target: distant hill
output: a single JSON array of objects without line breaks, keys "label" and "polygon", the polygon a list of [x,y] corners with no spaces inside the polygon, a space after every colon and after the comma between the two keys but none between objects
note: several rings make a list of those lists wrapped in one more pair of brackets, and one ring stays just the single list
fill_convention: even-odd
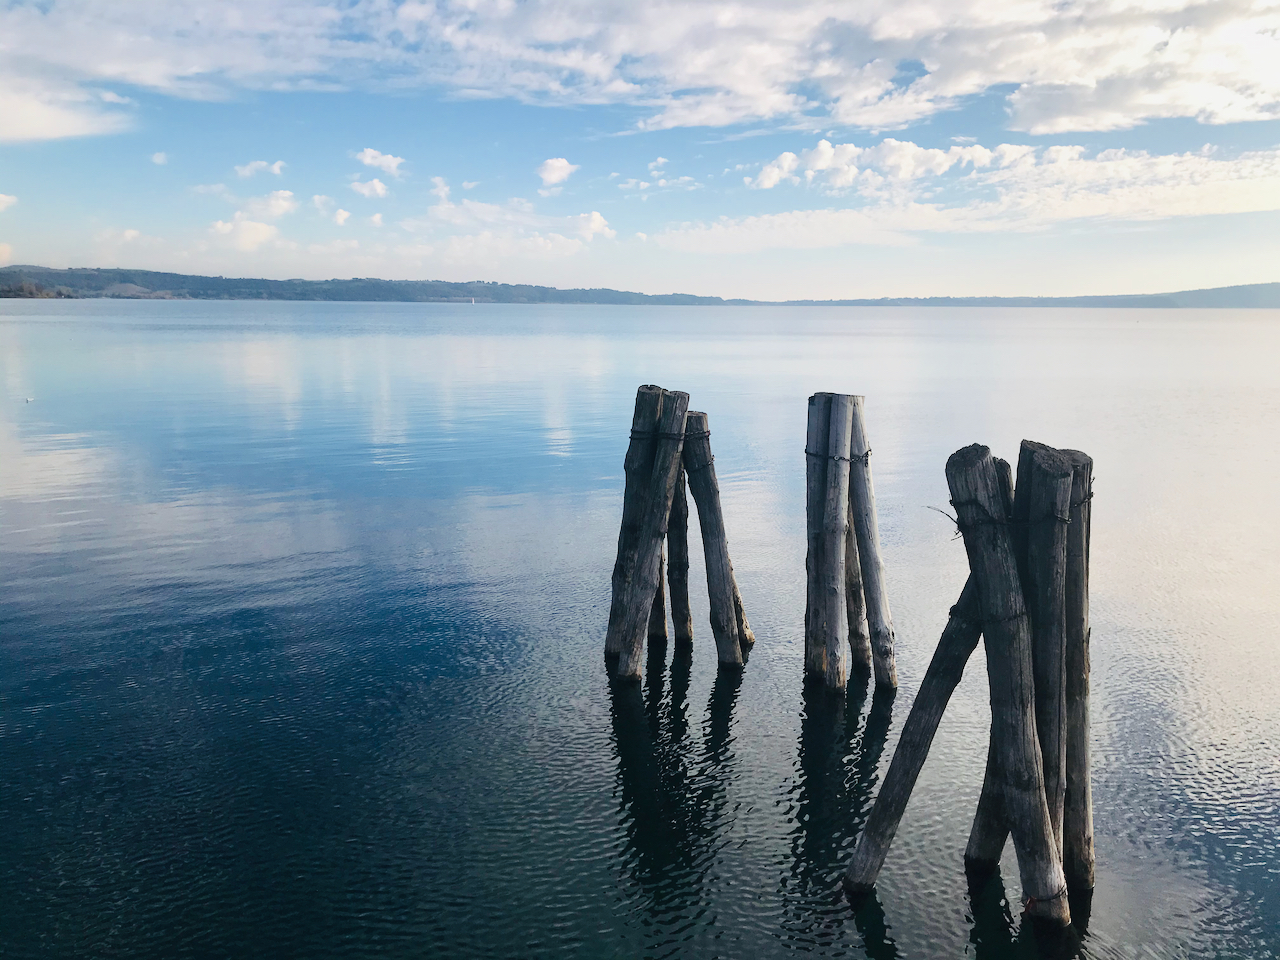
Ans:
[{"label": "distant hill", "polygon": [[553,303],[558,304],[887,306],[1036,307],[1269,308],[1280,308],[1280,283],[1254,284],[1157,294],[1063,297],[951,297],[824,300],[758,301],[678,294],[652,295],[607,289],[560,289],[552,287],[487,282],[391,281],[372,278],[336,279],[319,281],[210,277],[127,269],[60,269],[20,265],[0,268],[0,297],[101,297],[135,299],[204,299],[391,302]]}]

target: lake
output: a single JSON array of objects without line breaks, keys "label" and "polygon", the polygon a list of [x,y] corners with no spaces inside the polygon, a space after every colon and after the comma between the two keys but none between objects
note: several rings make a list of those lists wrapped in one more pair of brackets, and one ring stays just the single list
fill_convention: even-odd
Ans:
[{"label": "lake", "polygon": [[[7,957],[1031,957],[1037,945],[1020,924],[1018,871],[1007,846],[1000,888],[969,898],[961,861],[984,772],[989,712],[981,647],[950,704],[872,899],[853,911],[834,894],[939,634],[968,572],[964,549],[947,518],[946,456],[973,441],[1013,460],[1022,437],[1084,450],[1095,458],[1092,558],[1092,737],[1098,887],[1081,953],[1089,957],[1271,957],[1280,945],[1280,311],[631,307],[124,301],[0,301],[0,953]],[[602,657],[634,389],[647,382],[687,391],[710,421],[732,558],[757,643],[741,677],[717,676],[700,550],[690,572],[696,639],[692,658],[651,658],[640,688],[611,694]],[[901,685],[895,700],[852,684],[842,704],[807,701],[803,687],[805,398],[817,389],[864,394]]]}]

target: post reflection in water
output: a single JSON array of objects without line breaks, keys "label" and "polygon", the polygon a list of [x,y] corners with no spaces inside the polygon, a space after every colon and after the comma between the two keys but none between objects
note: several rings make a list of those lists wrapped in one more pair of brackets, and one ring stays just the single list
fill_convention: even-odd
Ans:
[{"label": "post reflection in water", "polygon": [[[843,862],[868,813],[892,717],[893,691],[876,691],[864,720],[863,711],[868,689],[868,674],[856,672],[843,692],[835,694],[818,684],[806,684],[797,763],[798,777],[791,791],[796,797],[789,869],[782,881],[783,918],[779,935],[788,947],[806,952],[822,952],[848,935],[844,928],[851,915],[839,892],[839,876]],[[899,956],[878,900],[874,895],[863,899],[852,912],[853,923],[869,957],[886,958]]]},{"label": "post reflection in water", "polygon": [[696,928],[713,922],[708,876],[717,855],[721,830],[727,825],[727,784],[732,775],[732,716],[742,683],[742,670],[721,670],[716,677],[707,708],[702,749],[690,738],[687,701],[693,653],[689,647],[677,643],[671,665],[669,695],[664,697],[666,645],[653,644],[649,651],[645,684],[611,682],[612,721],[618,760],[619,814],[626,831],[625,869],[638,889],[641,907],[655,922],[646,929],[659,939],[649,945],[655,956],[678,955],[681,943],[694,939]]}]

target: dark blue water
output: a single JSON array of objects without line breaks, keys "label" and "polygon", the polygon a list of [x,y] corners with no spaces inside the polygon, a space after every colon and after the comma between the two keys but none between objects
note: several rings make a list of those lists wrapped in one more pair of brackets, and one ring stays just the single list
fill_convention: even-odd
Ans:
[{"label": "dark blue water", "polygon": [[[1280,471],[1280,314],[1266,311],[862,310],[6,301],[0,307],[0,952],[13,957],[1032,957],[1040,947],[1020,923],[1018,875],[1007,850],[1003,882],[971,895],[960,862],[986,761],[985,671],[979,651],[948,711],[874,897],[855,912],[835,898],[836,880],[866,815],[939,632],[966,574],[964,550],[943,518],[945,456],[973,440],[1013,457],[1021,437],[1087,450],[1096,460],[1093,548],[1093,729],[1098,888],[1082,952],[1089,957],[1271,957],[1280,951]],[[758,642],[742,677],[717,677],[699,557],[692,572],[697,643],[691,659],[652,657],[640,688],[611,694],[601,658],[633,390],[645,381],[685,390],[709,413],[734,564]],[[802,687],[804,397],[820,389],[866,394],[902,689],[889,701],[854,683],[843,703],[807,702]]]}]

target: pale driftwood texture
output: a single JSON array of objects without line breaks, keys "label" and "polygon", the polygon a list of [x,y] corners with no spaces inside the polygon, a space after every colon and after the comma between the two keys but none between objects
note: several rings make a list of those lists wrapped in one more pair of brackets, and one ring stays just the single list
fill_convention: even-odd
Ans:
[{"label": "pale driftwood texture", "polygon": [[806,443],[806,530],[807,534],[805,640],[805,675],[815,673],[819,668],[819,656],[817,652],[821,647],[819,636],[821,587],[820,582],[823,563],[822,535],[826,488],[827,456],[830,421],[831,393],[817,393],[809,398]]},{"label": "pale driftwood texture", "polygon": [[660,552],[657,584],[649,618],[647,633],[647,639],[650,644],[665,645],[668,638],[667,628],[665,595],[663,574],[664,570],[664,562]]},{"label": "pale driftwood texture", "polygon": [[745,660],[748,650],[755,642],[756,638],[747,618],[735,576],[732,582],[735,617],[737,624],[740,646]]},{"label": "pale driftwood texture", "polygon": [[1031,620],[1036,700],[1036,729],[1041,748],[1046,798],[1058,853],[1061,858],[1066,768],[1066,707],[1064,682],[1065,639],[1066,551],[1072,481],[1072,464],[1056,450],[1038,443],[1023,441],[1019,464],[1019,488],[1023,483],[1023,460],[1031,483],[1026,522],[1026,559],[1022,582]]},{"label": "pale driftwood texture", "polygon": [[1002,496],[1000,475],[988,448],[976,444],[954,453],[947,462],[946,474],[978,596],[986,640],[992,716],[994,767],[1018,858],[1027,915],[1067,925],[1070,917],[1062,865],[1053,836],[1044,789],[1043,769],[1036,734],[1031,632]]},{"label": "pale driftwood texture", "polygon": [[845,590],[850,656],[849,668],[851,673],[865,674],[872,670],[872,657],[857,543],[850,504],[845,545]]},{"label": "pale driftwood texture", "polygon": [[1065,871],[1068,883],[1074,891],[1088,891],[1094,887],[1094,845],[1090,773],[1089,718],[1090,631],[1089,622],[1089,560],[1093,461],[1080,451],[1062,451],[1072,461],[1073,471],[1070,518],[1067,533],[1066,625],[1066,663],[1065,678],[1067,721],[1066,740],[1067,764],[1063,838]]},{"label": "pale driftwood texture", "polygon": [[849,449],[853,410],[852,398],[846,395],[831,395],[821,547],[821,567],[818,580],[819,598],[815,611],[818,621],[815,633],[814,668],[809,675],[831,689],[844,689],[848,679],[846,648],[848,633],[847,609],[845,591],[845,565],[846,543],[849,520]]},{"label": "pale driftwood texture", "polygon": [[851,895],[864,894],[873,888],[930,747],[946,706],[981,635],[981,626],[975,587],[970,578],[952,610],[905,723],[888,771],[845,873],[844,884]]},{"label": "pale driftwood texture", "polygon": [[646,630],[659,580],[659,565],[684,444],[688,394],[677,391],[663,391],[658,420],[652,468],[637,532],[636,557],[632,578],[625,584],[621,618],[622,648],[615,675],[622,680],[638,680],[641,674]]},{"label": "pale driftwood texture", "polygon": [[884,580],[884,567],[881,552],[874,490],[870,462],[871,449],[867,437],[861,396],[854,396],[851,439],[850,500],[856,534],[876,683],[878,687],[897,688],[893,627]]},{"label": "pale driftwood texture", "polygon": [[606,655],[612,657],[620,655],[623,649],[622,616],[626,584],[632,580],[639,526],[651,479],[658,417],[662,404],[662,388],[654,385],[642,385],[637,391],[629,445],[624,461],[625,483],[617,556],[612,576],[612,599],[606,639]]},{"label": "pale driftwood texture", "polygon": [[688,543],[688,507],[686,493],[686,479],[682,462],[674,490],[667,535],[668,545],[668,580],[674,637],[677,644],[687,645],[692,643],[692,617],[688,589],[689,554]]},{"label": "pale driftwood texture", "polygon": [[718,662],[723,665],[739,666],[743,663],[734,598],[735,586],[709,437],[708,421],[706,413],[690,411],[688,415],[684,454],[684,467],[698,514],[702,535],[706,564],[711,625],[717,648]]}]

